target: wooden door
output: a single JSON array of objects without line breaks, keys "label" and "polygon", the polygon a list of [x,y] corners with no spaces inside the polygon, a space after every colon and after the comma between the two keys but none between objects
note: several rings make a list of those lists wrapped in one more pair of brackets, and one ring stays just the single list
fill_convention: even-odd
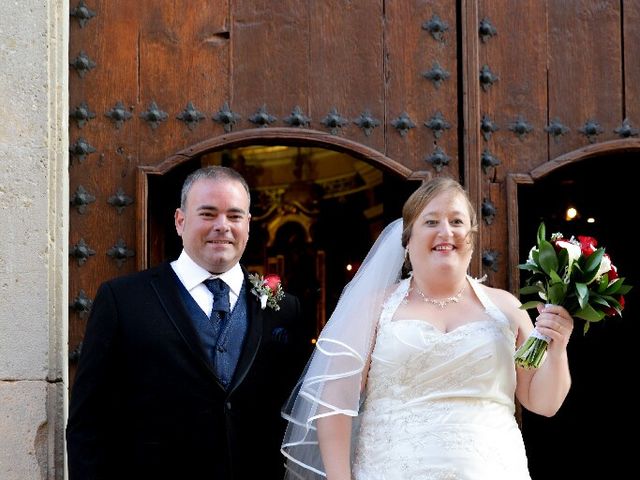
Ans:
[{"label": "wooden door", "polygon": [[[418,179],[437,173],[459,177],[459,124],[457,99],[459,88],[458,40],[456,2],[359,0],[281,1],[182,0],[173,2],[113,0],[82,0],[71,4],[70,79],[70,190],[72,194],[70,244],[70,296],[72,303],[68,343],[74,359],[83,335],[87,311],[98,286],[104,279],[134,271],[162,257],[162,246],[149,237],[149,213],[148,178],[159,180],[166,174],[178,179],[199,165],[203,154],[251,144],[320,146],[355,155],[398,179]],[[180,186],[170,182],[164,188],[173,191]]]}]

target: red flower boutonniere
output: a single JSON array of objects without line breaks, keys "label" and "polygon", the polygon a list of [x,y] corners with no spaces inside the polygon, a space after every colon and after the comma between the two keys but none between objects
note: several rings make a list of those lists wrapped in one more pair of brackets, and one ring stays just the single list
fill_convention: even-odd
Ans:
[{"label": "red flower boutonniere", "polygon": [[252,285],[251,292],[259,299],[262,309],[264,309],[268,306],[277,311],[281,308],[278,303],[284,296],[284,292],[282,288],[280,276],[273,274],[269,274],[263,277],[263,276],[256,274],[249,274],[249,279]]}]

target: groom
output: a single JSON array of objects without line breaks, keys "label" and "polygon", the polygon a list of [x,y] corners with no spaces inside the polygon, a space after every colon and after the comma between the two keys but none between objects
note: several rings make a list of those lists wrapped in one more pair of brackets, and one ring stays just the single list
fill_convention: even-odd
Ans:
[{"label": "groom", "polygon": [[254,292],[246,270],[239,263],[249,237],[249,188],[241,175],[229,168],[213,166],[199,169],[190,175],[183,185],[180,208],[175,211],[175,227],[184,244],[182,254],[173,262],[103,283],[97,292],[88,323],[71,399],[67,435],[70,480],[105,479],[133,479],[238,480],[283,478],[279,449],[285,427],[279,412],[299,374],[295,333],[301,325],[299,300],[287,294],[264,305]]}]

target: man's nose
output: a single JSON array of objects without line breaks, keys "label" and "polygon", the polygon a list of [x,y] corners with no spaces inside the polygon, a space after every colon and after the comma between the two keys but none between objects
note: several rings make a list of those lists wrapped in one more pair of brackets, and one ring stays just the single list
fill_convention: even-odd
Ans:
[{"label": "man's nose", "polygon": [[215,230],[218,231],[226,231],[229,229],[228,220],[226,216],[224,215],[219,215],[215,218],[213,226]]}]

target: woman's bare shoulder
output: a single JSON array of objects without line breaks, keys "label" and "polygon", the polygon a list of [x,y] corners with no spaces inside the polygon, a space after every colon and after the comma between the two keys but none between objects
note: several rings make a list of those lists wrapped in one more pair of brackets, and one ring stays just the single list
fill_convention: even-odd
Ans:
[{"label": "woman's bare shoulder", "polygon": [[522,304],[518,298],[513,294],[505,289],[491,287],[484,285],[480,285],[484,290],[490,299],[496,306],[500,310],[512,320],[521,325],[527,325],[530,323],[529,316],[525,310],[519,309]]},{"label": "woman's bare shoulder", "polygon": [[492,287],[482,284],[480,284],[480,288],[482,288],[489,298],[498,308],[504,312],[518,310],[521,305],[520,300],[512,293],[504,289]]}]

